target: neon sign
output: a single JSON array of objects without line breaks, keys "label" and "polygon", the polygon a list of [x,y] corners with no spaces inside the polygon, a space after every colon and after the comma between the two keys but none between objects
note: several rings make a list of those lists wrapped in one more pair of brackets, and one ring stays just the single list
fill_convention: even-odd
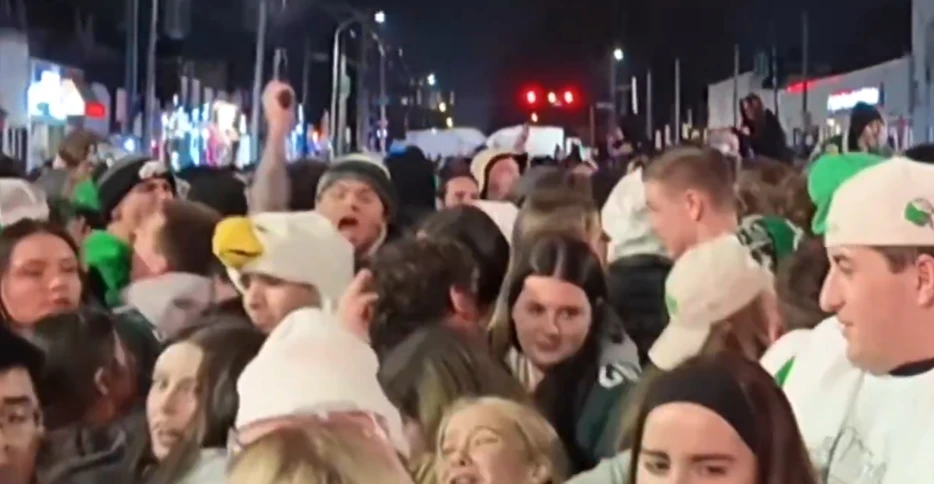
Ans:
[{"label": "neon sign", "polygon": [[834,112],[851,109],[858,103],[862,102],[871,105],[878,105],[881,99],[881,93],[879,88],[870,87],[849,91],[840,92],[829,96],[827,100],[827,108],[829,112]]}]

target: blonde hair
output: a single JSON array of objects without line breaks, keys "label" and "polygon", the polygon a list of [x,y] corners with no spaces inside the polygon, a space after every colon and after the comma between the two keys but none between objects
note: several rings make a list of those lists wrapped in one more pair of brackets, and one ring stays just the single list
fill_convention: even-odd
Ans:
[{"label": "blonde hair", "polygon": [[411,484],[411,477],[405,473],[402,463],[394,466],[390,455],[384,456],[375,451],[373,444],[362,430],[347,426],[336,426],[323,424],[300,428],[290,427],[277,430],[262,437],[248,446],[237,456],[228,473],[228,482],[232,484],[367,484],[379,482],[385,484]]},{"label": "blonde hair", "polygon": [[469,408],[480,406],[490,410],[508,422],[529,458],[530,462],[547,466],[550,475],[549,484],[561,484],[567,479],[569,467],[563,443],[550,423],[535,409],[517,402],[497,397],[481,397],[459,400],[447,411],[439,429],[436,447],[437,455],[442,455],[441,448],[445,431],[452,417],[456,414]]}]

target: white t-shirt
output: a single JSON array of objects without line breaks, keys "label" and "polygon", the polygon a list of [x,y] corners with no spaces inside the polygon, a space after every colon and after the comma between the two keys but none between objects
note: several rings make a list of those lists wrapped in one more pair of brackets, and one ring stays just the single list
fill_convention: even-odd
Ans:
[{"label": "white t-shirt", "polygon": [[846,357],[846,343],[835,318],[829,318],[813,330],[808,341],[799,343],[794,364],[783,387],[793,409],[805,442],[825,482],[831,484],[934,484],[934,370],[915,376],[873,376],[854,367]]}]

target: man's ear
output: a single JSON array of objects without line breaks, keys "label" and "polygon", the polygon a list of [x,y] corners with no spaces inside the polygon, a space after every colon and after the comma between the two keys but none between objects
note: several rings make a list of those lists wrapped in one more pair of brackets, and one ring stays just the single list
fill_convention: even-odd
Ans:
[{"label": "man's ear", "polygon": [[475,297],[467,291],[452,285],[449,291],[449,296],[453,313],[458,315],[462,315],[470,319],[474,319],[478,314],[478,310]]},{"label": "man's ear", "polygon": [[553,471],[551,463],[544,459],[539,459],[539,461],[531,464],[529,470],[529,478],[528,482],[535,484],[549,484],[553,478]]},{"label": "man's ear", "polygon": [[94,381],[95,387],[100,395],[103,397],[107,397],[110,392],[110,377],[105,369],[103,367],[96,369],[94,376]]},{"label": "man's ear", "polygon": [[922,253],[918,258],[915,264],[918,274],[917,278],[918,304],[923,307],[934,307],[934,257]]}]

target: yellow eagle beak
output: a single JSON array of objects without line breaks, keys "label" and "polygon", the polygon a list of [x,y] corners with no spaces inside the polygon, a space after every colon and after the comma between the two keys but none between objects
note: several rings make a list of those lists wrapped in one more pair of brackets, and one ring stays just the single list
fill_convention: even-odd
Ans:
[{"label": "yellow eagle beak", "polygon": [[212,244],[214,254],[227,267],[238,270],[251,261],[263,255],[265,249],[257,237],[252,223],[248,217],[228,217],[220,222],[215,228]]}]

